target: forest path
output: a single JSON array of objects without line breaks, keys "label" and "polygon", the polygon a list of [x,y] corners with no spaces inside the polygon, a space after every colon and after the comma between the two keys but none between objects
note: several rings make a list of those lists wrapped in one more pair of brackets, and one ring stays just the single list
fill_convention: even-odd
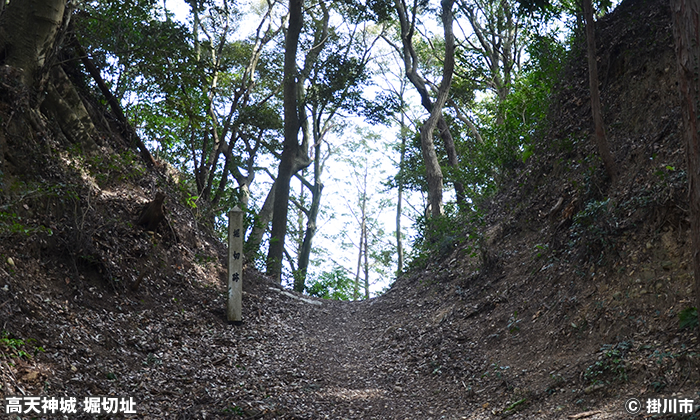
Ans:
[{"label": "forest path", "polygon": [[[45,350],[16,376],[38,375],[36,380],[22,383],[25,393],[75,396],[110,395],[134,397],[136,414],[133,418],[152,419],[314,419],[480,419],[489,417],[469,412],[475,401],[462,382],[463,373],[441,368],[440,357],[452,353],[443,340],[431,338],[441,331],[430,314],[436,309],[391,292],[377,298],[359,302],[319,301],[314,305],[302,296],[291,297],[266,281],[251,279],[243,294],[243,326],[227,325],[223,303],[224,291],[207,285],[195,286],[194,278],[170,279],[170,288],[143,289],[141,301],[123,295],[106,298],[95,288],[87,289],[69,308],[59,293],[49,304],[32,294],[32,307],[41,308],[43,316],[28,317],[21,311],[7,321],[40,340]],[[78,413],[73,419],[92,419],[94,414]]]},{"label": "forest path", "polygon": [[445,377],[432,372],[429,360],[421,361],[418,349],[412,348],[416,337],[401,327],[406,318],[406,312],[391,309],[384,298],[358,302],[324,301],[321,307],[305,305],[289,326],[299,332],[296,341],[290,343],[296,353],[296,360],[292,356],[292,364],[304,385],[291,387],[289,398],[302,404],[296,404],[294,417],[304,418],[303,411],[316,413],[308,418],[357,419],[444,419],[479,418],[468,415],[464,387]]}]

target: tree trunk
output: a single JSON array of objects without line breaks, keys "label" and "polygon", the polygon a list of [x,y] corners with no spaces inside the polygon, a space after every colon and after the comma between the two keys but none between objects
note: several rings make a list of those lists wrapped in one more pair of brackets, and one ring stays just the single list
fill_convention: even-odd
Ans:
[{"label": "tree trunk", "polygon": [[199,0],[190,0],[189,3],[191,7],[193,18],[193,30],[192,35],[194,47],[196,61],[199,62],[201,58],[201,45],[199,41],[199,28],[200,24],[199,11]]},{"label": "tree trunk", "polygon": [[320,209],[323,186],[321,179],[322,172],[321,163],[321,146],[320,141],[317,141],[314,154],[314,184],[311,189],[312,199],[310,207],[307,216],[307,224],[303,242],[299,252],[298,263],[298,274],[295,280],[295,290],[299,292],[303,292],[305,288],[305,284],[312,247],[312,242],[316,232],[317,227],[316,223]]},{"label": "tree trunk", "polygon": [[269,224],[272,218],[276,187],[276,182],[274,182],[270,189],[262,207],[258,213],[253,227],[246,242],[245,249],[245,255],[250,255],[252,256],[258,253],[264,234],[268,230]]},{"label": "tree trunk", "polygon": [[77,38],[73,36],[72,41],[78,55],[86,68],[99,88],[117,119],[120,123],[120,130],[129,147],[133,147],[134,142],[141,153],[142,157],[147,164],[155,165],[155,160],[152,155],[129,122],[126,117],[119,102],[111,92],[102,77],[99,70],[94,63],[89,57]]},{"label": "tree trunk", "polygon": [[599,82],[597,70],[597,64],[595,40],[595,29],[593,17],[593,10],[591,0],[583,0],[583,6],[586,24],[587,53],[588,57],[590,93],[591,99],[591,105],[595,128],[595,132],[594,139],[605,168],[613,184],[617,179],[617,169],[615,161],[611,153],[606,136],[601,109],[599,89]]},{"label": "tree trunk", "polygon": [[700,136],[698,122],[700,106],[700,82],[697,75],[700,71],[700,6],[696,0],[671,0],[678,67],[680,93],[681,93],[683,116],[683,134],[686,144],[689,190],[692,249],[691,256],[695,279],[695,307],[700,311]]},{"label": "tree trunk", "polygon": [[[440,136],[443,141],[448,158],[449,165],[456,170],[459,168],[459,162],[453,137],[441,111],[437,126]],[[466,202],[464,190],[464,185],[460,182],[456,180],[452,182],[455,189],[457,204],[464,208]]]},{"label": "tree trunk", "polygon": [[[441,138],[445,144],[449,162],[452,167],[458,167],[458,160],[453,139],[442,113],[451,81],[454,67],[454,37],[452,29],[452,10],[453,0],[445,0],[441,1],[443,26],[445,33],[445,60],[443,64],[443,76],[435,103],[431,101],[424,79],[417,72],[418,58],[412,43],[412,38],[414,31],[413,24],[409,20],[405,4],[403,0],[395,0],[395,6],[398,13],[400,22],[404,64],[407,77],[416,88],[421,98],[421,104],[431,114],[421,130],[421,148],[426,168],[426,177],[428,185],[428,197],[432,217],[441,215],[443,210],[442,196],[443,180],[442,170],[438,161],[433,140],[433,130],[438,127]],[[457,193],[458,202],[462,203],[464,199],[464,189],[461,183],[455,181],[454,185]]]},{"label": "tree trunk", "polygon": [[[402,112],[401,117],[401,141],[399,167],[399,175],[397,185],[398,192],[397,196],[396,219],[396,233],[397,255],[397,275],[401,273],[403,269],[403,245],[401,228],[402,206],[403,191],[404,187],[403,182],[403,172],[405,163],[405,159],[407,138],[405,122],[405,116]],[[403,96],[401,99],[403,106]]]},{"label": "tree trunk", "polygon": [[67,0],[24,0],[22,1],[10,1],[0,19],[0,56],[4,56],[3,63],[24,70],[23,81],[28,86],[35,87],[41,71],[54,45],[55,39],[63,19]]},{"label": "tree trunk", "polygon": [[[395,0],[395,7],[399,16],[402,44],[402,53],[406,75],[417,90],[421,98],[421,104],[432,116],[434,108],[427,90],[425,80],[417,73],[418,63],[418,57],[412,43],[412,39],[414,32],[413,20],[409,20],[407,9],[404,0]],[[437,123],[437,117],[432,121],[430,117],[421,131],[421,149],[426,169],[426,177],[428,185],[428,197],[433,216],[442,214],[442,195],[443,177],[432,138],[432,131]],[[433,124],[431,129],[425,129],[428,124]]]},{"label": "tree trunk", "polygon": [[[255,255],[259,250],[262,239],[265,233],[268,229],[273,216],[274,211],[275,195],[277,183],[275,179],[262,207],[257,216],[255,224],[246,242],[246,252],[250,255]],[[307,155],[302,149],[304,147],[297,149],[297,154],[292,167],[292,174],[296,174],[300,170],[308,166],[311,162]]]},{"label": "tree trunk", "polygon": [[362,227],[363,231],[364,243],[363,247],[364,259],[364,279],[365,299],[370,299],[369,282],[369,272],[368,253],[369,255],[368,248],[368,235],[367,228],[366,217],[363,216],[364,222]]},{"label": "tree trunk", "polygon": [[297,79],[296,64],[297,48],[303,23],[302,6],[303,0],[289,0],[289,21],[285,44],[284,79],[283,83],[284,105],[284,144],[277,177],[271,236],[267,259],[267,274],[273,277],[277,282],[281,282],[282,259],[284,251],[284,243],[287,227],[287,219],[290,183],[293,167],[293,162],[299,148],[298,133],[300,127],[297,106]]},{"label": "tree trunk", "polygon": [[435,119],[431,116],[427,122],[423,125],[420,132],[422,156],[426,167],[426,177],[428,192],[428,201],[430,210],[430,214],[433,218],[441,216],[443,213],[443,175],[437,158],[433,141],[433,133],[436,123]]},{"label": "tree trunk", "polygon": [[357,268],[354,285],[353,292],[353,300],[359,300],[359,284],[362,265],[363,248],[366,241],[365,242],[366,227],[365,229],[366,221],[366,175],[365,177],[365,188],[361,200],[361,221],[360,232],[361,236],[358,242],[358,255]]},{"label": "tree trunk", "polygon": [[447,99],[454,69],[454,36],[452,30],[452,10],[453,0],[445,0],[441,1],[442,9],[442,19],[445,37],[445,57],[443,65],[443,74],[435,102],[432,106],[431,115],[421,129],[421,143],[426,167],[428,187],[428,198],[431,209],[432,218],[442,215],[443,211],[442,204],[442,183],[443,179],[441,170],[435,154],[433,140],[433,131],[438,125],[439,120],[442,119],[442,109]]}]

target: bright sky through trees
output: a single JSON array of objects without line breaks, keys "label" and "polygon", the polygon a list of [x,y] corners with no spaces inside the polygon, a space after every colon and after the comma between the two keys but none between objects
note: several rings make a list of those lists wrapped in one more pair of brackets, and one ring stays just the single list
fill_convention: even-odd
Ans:
[{"label": "bright sky through trees", "polygon": [[[322,199],[309,270],[310,278],[341,269],[350,278],[357,276],[362,202],[367,206],[369,248],[378,260],[394,260],[387,266],[396,267],[395,242],[397,181],[386,187],[386,181],[398,173],[399,118],[405,126],[406,164],[402,226],[409,247],[415,235],[420,246],[442,246],[446,253],[466,237],[462,233],[442,232],[455,241],[443,246],[426,237],[427,225],[417,219],[426,215],[426,197],[417,191],[426,191],[426,160],[434,167],[443,167],[445,196],[435,208],[446,208],[447,217],[481,217],[472,202],[495,191],[500,179],[515,170],[532,154],[531,143],[548,106],[547,100],[565,49],[551,23],[519,14],[515,0],[496,2],[480,0],[459,0],[454,7],[457,40],[454,60],[446,60],[443,37],[446,30],[439,17],[440,4],[433,1],[417,6],[416,15],[402,21],[414,22],[412,46],[407,50],[397,33],[382,26],[382,17],[352,22],[342,5],[331,13],[332,36],[316,39],[323,31],[321,24],[328,25],[328,10],[323,3],[308,8],[304,42],[296,62],[302,68],[307,114],[316,113],[313,127],[303,130],[323,147],[305,152],[307,161],[314,155],[324,156]],[[292,179],[283,277],[288,286],[292,284],[292,271],[304,273],[286,260],[295,261],[305,242],[306,220],[312,220],[309,204],[318,184],[311,185],[316,173],[311,165],[305,169]],[[270,152],[253,155],[254,165],[242,170],[258,175],[244,186],[238,176],[234,182],[225,174],[220,185],[230,182],[226,195],[230,201],[250,188],[251,211],[263,214],[262,205],[277,173],[279,152],[274,149],[280,133],[270,135],[265,146]],[[440,137],[434,146],[440,155],[427,160],[416,140],[422,123],[426,120],[446,62],[457,61],[441,122]],[[260,19],[257,13],[259,2],[238,3],[235,19],[231,19],[233,32],[221,32],[234,44],[255,31]],[[203,116],[223,119],[229,94],[216,87],[217,77],[202,73],[202,79],[188,88],[194,91],[207,91],[201,80],[213,79],[209,95],[222,95]],[[184,0],[164,0],[166,9],[179,21],[192,26],[191,8]],[[393,280],[394,268],[372,273],[373,292],[383,288]],[[271,121],[281,119],[280,106],[250,102],[235,111],[269,109]],[[262,59],[279,60],[281,44],[269,43],[261,51]],[[370,81],[345,76],[352,73],[347,66],[371,55],[371,59],[357,68],[358,75],[371,75]],[[372,117],[388,110],[380,120],[387,125],[371,125],[357,113]],[[208,143],[208,124],[195,129]],[[282,16],[272,16],[268,22],[279,30]],[[454,206],[454,188],[459,191],[459,208]],[[412,58],[415,67],[405,63],[400,53]],[[360,92],[369,105],[348,92]],[[273,13],[281,13],[285,6],[277,3]],[[406,114],[402,119],[395,110],[402,108]],[[309,67],[305,57],[316,56]],[[265,85],[266,93],[274,91],[274,86]],[[395,18],[389,2],[387,14]],[[411,73],[411,84],[406,81],[406,72]],[[276,71],[272,65],[264,71]],[[218,170],[215,162],[211,174]]]},{"label": "bright sky through trees", "polygon": [[[311,277],[332,271],[338,265],[350,278],[354,278],[358,251],[356,247],[359,236],[359,226],[356,211],[358,196],[357,179],[353,179],[352,172],[360,170],[352,165],[362,157],[349,155],[350,151],[346,142],[356,143],[362,140],[356,130],[361,129],[375,134],[380,142],[367,149],[369,199],[373,207],[371,217],[375,218],[382,233],[381,248],[387,250],[395,246],[396,191],[390,191],[383,183],[397,172],[398,152],[391,148],[390,143],[396,143],[398,134],[396,128],[368,125],[363,118],[352,116],[341,116],[345,128],[342,134],[330,133],[328,140],[331,151],[324,175],[323,208],[318,221],[318,230],[313,243],[312,263],[309,269]],[[402,228],[406,238],[405,247],[410,245],[410,239],[414,234],[413,227],[419,212],[423,210],[422,197],[418,194],[404,194],[404,205]],[[383,275],[370,270],[371,293],[375,293],[387,287],[395,279],[396,261],[395,255],[390,266]],[[166,0],[167,10],[173,14],[176,20],[191,25],[190,6],[182,0]],[[272,179],[264,173],[256,178],[251,190],[253,197],[258,200],[264,199],[272,184]],[[398,83],[394,74],[385,74],[374,81],[377,85],[368,90],[366,94],[373,95],[389,83]],[[242,19],[243,24],[237,34],[242,37],[252,32],[258,23],[252,14],[251,19]],[[275,173],[278,162],[272,159],[265,159],[259,164],[269,166],[270,172]],[[292,178],[292,196],[298,196],[301,184],[298,179]],[[383,54],[392,53],[382,42],[375,49]],[[285,261],[284,268],[287,280],[291,282],[289,266]],[[241,6],[239,10],[249,10],[253,7]],[[379,233],[375,230],[369,238]],[[366,153],[356,149],[354,153]],[[294,223],[290,215],[290,227]],[[414,92],[408,92],[412,97]],[[409,247],[405,252],[411,252]]]}]

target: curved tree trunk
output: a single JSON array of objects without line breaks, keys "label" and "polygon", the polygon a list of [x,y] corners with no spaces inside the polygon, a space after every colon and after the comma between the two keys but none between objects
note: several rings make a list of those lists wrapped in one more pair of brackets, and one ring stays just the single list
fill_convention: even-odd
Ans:
[{"label": "curved tree trunk", "polygon": [[[395,0],[395,7],[398,12],[401,30],[402,46],[402,53],[407,77],[417,90],[421,98],[421,104],[431,115],[421,130],[421,148],[426,170],[426,176],[428,184],[428,197],[432,216],[442,215],[443,205],[442,200],[443,174],[435,150],[432,131],[437,127],[448,154],[448,160],[451,166],[458,167],[458,161],[452,136],[442,114],[442,109],[446,100],[454,66],[454,38],[452,30],[452,0],[442,2],[442,16],[445,33],[445,61],[443,65],[443,79],[440,85],[439,91],[443,91],[443,100],[438,99],[433,103],[428,92],[425,81],[418,73],[418,57],[412,43],[412,39],[414,32],[413,22],[409,18],[404,0]],[[462,201],[464,197],[464,189],[462,183],[456,182],[455,187],[458,200]],[[444,72],[449,70],[449,75]],[[438,91],[438,96],[442,95]]]},{"label": "curved tree trunk", "polygon": [[51,66],[51,55],[62,36],[59,36],[68,25],[71,13],[66,6],[66,0],[24,0],[10,2],[0,18],[0,55],[2,63],[21,69],[23,83],[37,93],[46,93],[46,97],[40,96],[39,102],[43,113],[52,115],[65,135],[69,140],[82,146],[85,151],[92,151],[96,146],[94,141],[95,127],[78,93],[60,65]]},{"label": "curved tree trunk", "polygon": [[[246,249],[247,255],[254,255],[258,253],[264,234],[268,231],[270,223],[273,218],[275,198],[277,184],[277,180],[273,177],[274,181],[261,209],[258,213],[255,223],[250,233],[246,242]],[[296,174],[300,170],[309,166],[311,162],[303,146],[297,149],[297,154],[292,165],[292,174]]]},{"label": "curved tree trunk", "polygon": [[[317,220],[321,205],[321,198],[324,185],[321,181],[322,172],[321,151],[321,142],[317,141],[315,145],[314,156],[314,184],[308,186],[312,195],[312,199],[311,204],[307,213],[307,224],[302,245],[301,245],[298,258],[298,273],[295,279],[294,290],[298,292],[304,291],[312,247],[312,243],[317,229]],[[302,179],[303,183],[307,181]]]},{"label": "curved tree trunk", "polygon": [[24,71],[23,80],[27,86],[38,87],[36,83],[56,40],[56,36],[62,23],[66,6],[66,0],[25,0],[21,1],[10,1],[0,19],[0,56],[4,55],[3,63],[12,66],[20,68]]},{"label": "curved tree trunk", "polygon": [[260,248],[264,234],[268,229],[273,213],[273,207],[275,199],[276,183],[275,181],[270,189],[262,207],[256,216],[254,224],[245,244],[245,255],[256,255]]},{"label": "curved tree trunk", "polygon": [[[435,102],[432,106],[431,115],[421,129],[421,143],[426,166],[428,186],[428,197],[431,208],[431,217],[438,217],[443,213],[442,202],[442,173],[434,151],[433,132],[442,118],[442,109],[447,99],[454,69],[454,36],[452,30],[452,10],[453,0],[444,0],[441,2],[442,8],[442,19],[445,37],[445,57],[443,65],[443,74]],[[435,159],[435,163],[428,164],[428,159]],[[447,131],[446,124],[444,130]],[[452,156],[456,159],[456,155]]]},{"label": "curved tree trunk", "polygon": [[[403,53],[402,53],[407,77],[418,91],[423,107],[430,112],[432,117],[433,106],[427,90],[425,81],[418,73],[418,57],[412,43],[412,39],[414,32],[413,22],[409,20],[406,4],[403,0],[395,0],[395,6],[399,16]],[[432,131],[437,123],[436,119],[429,118],[421,130],[421,149],[426,171],[426,177],[428,185],[428,199],[431,209],[431,214],[439,216],[442,212],[442,195],[443,177],[432,139]],[[425,127],[432,123],[432,128]]]}]

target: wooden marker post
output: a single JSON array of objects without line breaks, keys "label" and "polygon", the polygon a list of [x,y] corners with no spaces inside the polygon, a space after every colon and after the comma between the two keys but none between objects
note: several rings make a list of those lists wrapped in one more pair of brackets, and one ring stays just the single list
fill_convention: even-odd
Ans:
[{"label": "wooden marker post", "polygon": [[242,239],[243,235],[243,211],[237,206],[229,212],[229,235],[228,270],[228,288],[227,317],[229,324],[242,325],[242,307],[241,303],[242,291],[242,265],[243,257],[242,253],[243,243]]}]

